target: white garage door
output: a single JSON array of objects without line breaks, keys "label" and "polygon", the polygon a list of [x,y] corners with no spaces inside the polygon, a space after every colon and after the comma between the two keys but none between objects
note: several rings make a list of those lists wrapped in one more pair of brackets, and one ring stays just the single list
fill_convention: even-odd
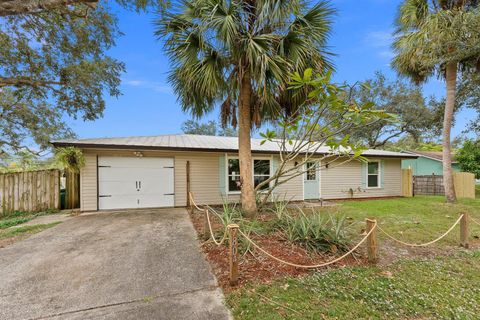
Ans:
[{"label": "white garage door", "polygon": [[130,157],[98,157],[98,164],[99,209],[141,208],[156,207],[169,207],[174,206],[174,158]]}]

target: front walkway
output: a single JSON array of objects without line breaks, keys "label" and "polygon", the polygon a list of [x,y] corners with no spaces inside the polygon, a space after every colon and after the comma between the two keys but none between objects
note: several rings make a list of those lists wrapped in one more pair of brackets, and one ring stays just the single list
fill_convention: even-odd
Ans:
[{"label": "front walkway", "polygon": [[228,319],[230,315],[223,303],[223,296],[210,269],[203,256],[187,213],[184,209],[148,210],[105,212],[73,217],[56,226],[10,246],[0,249],[0,319],[213,319]]}]

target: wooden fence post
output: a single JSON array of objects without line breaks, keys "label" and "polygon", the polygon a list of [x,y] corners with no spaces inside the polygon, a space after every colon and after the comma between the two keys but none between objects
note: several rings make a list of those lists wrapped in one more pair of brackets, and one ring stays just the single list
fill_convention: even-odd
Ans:
[{"label": "wooden fence post", "polygon": [[208,216],[209,212],[208,213],[208,208],[205,208],[204,211],[204,236],[203,234],[204,240],[208,240],[210,239],[209,222]]},{"label": "wooden fence post", "polygon": [[377,263],[378,259],[377,254],[377,245],[376,234],[376,230],[374,230],[375,224],[375,218],[368,218],[370,219],[366,219],[366,232],[368,233],[371,231],[370,235],[367,238],[367,246],[368,262],[373,264]]},{"label": "wooden fence post", "polygon": [[469,247],[468,239],[469,235],[468,228],[468,214],[464,212],[463,216],[460,221],[460,245],[463,247],[468,249]]},{"label": "wooden fence post", "polygon": [[232,287],[238,284],[238,238],[237,238],[239,226],[235,224],[230,224],[232,225],[228,225],[229,237],[229,262],[230,270],[229,274],[230,278],[229,282]]},{"label": "wooden fence post", "polygon": [[191,201],[190,196],[191,191],[190,180],[190,161],[187,161],[186,164],[186,182],[187,200],[187,207],[189,207],[191,211],[189,212],[193,213]]},{"label": "wooden fence post", "polygon": [[194,196],[192,192],[189,192],[188,194],[188,198],[189,200],[187,205],[188,207],[188,209],[191,215],[192,214],[194,213],[194,205],[192,199],[193,197],[194,199]]}]

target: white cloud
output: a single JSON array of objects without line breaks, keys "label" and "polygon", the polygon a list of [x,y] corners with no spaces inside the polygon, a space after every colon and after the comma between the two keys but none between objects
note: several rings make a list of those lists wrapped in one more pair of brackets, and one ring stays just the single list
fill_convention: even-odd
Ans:
[{"label": "white cloud", "polygon": [[170,94],[174,93],[171,87],[161,82],[140,80],[134,79],[132,80],[126,80],[125,79],[124,84],[135,87],[143,88],[152,90],[161,93]]},{"label": "white cloud", "polygon": [[389,59],[393,58],[394,54],[391,49],[392,41],[393,43],[394,38],[392,34],[394,30],[388,29],[390,30],[379,30],[368,32],[365,37],[364,40],[365,45],[375,50],[378,56],[382,58],[386,58]]}]

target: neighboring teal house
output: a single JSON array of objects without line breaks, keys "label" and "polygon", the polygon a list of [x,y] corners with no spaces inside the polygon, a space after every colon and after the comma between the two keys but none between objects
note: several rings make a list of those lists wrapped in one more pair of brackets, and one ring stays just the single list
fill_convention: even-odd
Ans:
[{"label": "neighboring teal house", "polygon": [[[413,176],[426,175],[431,175],[433,174],[443,176],[442,152],[430,151],[402,151],[406,153],[418,156],[418,159],[412,159],[402,160],[402,170],[410,167],[413,169]],[[454,171],[461,171],[459,165],[456,161],[452,161],[452,167]],[[452,156],[453,160],[455,158]]]}]

